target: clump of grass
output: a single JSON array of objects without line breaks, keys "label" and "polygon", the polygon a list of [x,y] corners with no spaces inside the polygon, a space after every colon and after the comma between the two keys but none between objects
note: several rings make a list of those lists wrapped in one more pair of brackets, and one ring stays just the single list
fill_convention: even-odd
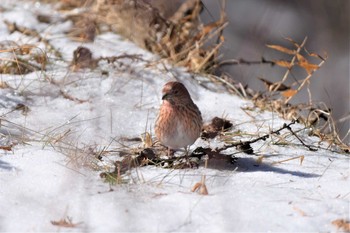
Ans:
[{"label": "clump of grass", "polygon": [[[4,20],[4,22],[7,26],[8,29],[10,33],[17,32],[18,32],[29,37],[35,38],[40,42],[41,42],[46,46],[45,51],[45,58],[46,58],[46,53],[50,53],[60,59],[63,60],[62,55],[50,42],[49,40],[48,40],[37,31],[34,29],[29,28],[24,26],[18,25],[15,23],[10,22],[6,20]],[[31,45],[26,47],[32,48],[37,46],[34,45]],[[47,61],[47,59],[43,60],[45,59],[38,59],[42,61]]]},{"label": "clump of grass", "polygon": [[[310,87],[313,75],[324,65],[327,60],[327,54],[322,55],[308,51],[306,48],[307,37],[300,44],[290,38],[285,38],[292,45],[289,47],[285,47],[278,45],[267,45],[269,48],[287,55],[291,58],[286,60],[278,59],[269,60],[264,58],[259,61],[249,61],[242,59],[231,60],[222,62],[218,66],[230,64],[233,65],[242,65],[265,64],[281,67],[287,70],[279,82],[272,82],[266,79],[258,78],[266,85],[266,91],[260,92],[255,91],[236,83],[228,77],[224,75],[220,78],[213,75],[209,76],[214,82],[220,83],[231,92],[252,100],[255,106],[261,110],[266,110],[279,113],[282,118],[289,120],[296,121],[304,125],[310,130],[309,135],[320,137],[320,141],[325,141],[329,143],[330,147],[334,147],[346,153],[350,153],[350,147],[339,136],[337,128],[330,109],[324,103],[314,103]],[[294,104],[292,102],[298,94],[307,91],[309,98],[307,103]],[[291,72],[296,69],[301,69],[305,71],[305,77],[300,80],[295,80]],[[255,110],[248,107],[243,110]]]},{"label": "clump of grass", "polygon": [[175,64],[189,68],[190,71],[197,72],[211,72],[213,68],[218,61],[219,49],[222,45],[225,38],[221,34],[227,23],[224,12],[219,20],[206,25],[199,23],[198,19],[203,6],[200,0],[189,1],[185,1],[171,17],[166,18],[155,8],[144,1],[126,0],[121,1],[97,2],[94,7],[94,11],[97,23],[106,25],[114,31],[128,38],[140,46],[160,55]]},{"label": "clump of grass", "polygon": [[2,41],[0,44],[0,52],[1,56],[0,61],[0,73],[5,74],[9,74],[22,75],[30,73],[34,71],[41,71],[45,70],[48,60],[45,52],[43,51],[35,45],[31,44],[27,44],[19,45],[15,42],[11,41]]},{"label": "clump of grass", "polygon": [[[326,141],[331,145],[337,146],[345,152],[349,152],[349,146],[344,143],[339,137],[330,109],[323,104],[315,104],[312,99],[312,94],[310,90],[311,79],[315,72],[323,66],[327,59],[327,54],[321,56],[317,53],[309,52],[306,48],[307,36],[300,44],[289,38],[285,39],[292,44],[292,48],[288,48],[277,45],[266,45],[270,48],[290,56],[290,60],[273,60],[274,64],[287,69],[281,81],[274,83],[263,80],[267,87],[267,92],[264,94],[259,94],[253,97],[253,100],[256,105],[262,109],[267,109],[273,111],[279,112],[283,118],[297,121],[303,124],[311,130],[310,135],[318,136],[322,141]],[[310,97],[308,103],[298,104],[291,104],[291,100],[298,94],[305,89]],[[303,79],[295,81],[290,85],[285,84],[287,80],[292,79],[292,69],[302,68],[306,74]],[[318,63],[310,62],[311,59],[318,61]]]}]

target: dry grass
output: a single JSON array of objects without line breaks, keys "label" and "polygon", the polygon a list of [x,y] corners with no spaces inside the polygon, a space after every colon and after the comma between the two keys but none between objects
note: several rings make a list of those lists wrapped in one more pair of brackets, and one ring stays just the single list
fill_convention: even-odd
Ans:
[{"label": "dry grass", "polygon": [[73,21],[75,26],[69,34],[70,37],[80,41],[93,41],[96,34],[107,30],[111,30],[129,39],[144,48],[159,55],[174,64],[187,67],[190,71],[197,72],[212,72],[218,63],[219,49],[223,43],[224,39],[222,35],[223,30],[227,24],[224,12],[219,20],[206,25],[201,24],[198,19],[203,6],[200,0],[188,0],[184,2],[174,14],[169,17],[165,17],[160,11],[144,1],[128,0],[94,1],[83,1],[80,3],[73,0],[61,1],[63,9],[73,9],[76,7],[84,7],[83,12],[76,14],[70,14],[69,18]]},{"label": "dry grass", "polygon": [[[209,82],[221,85],[230,92],[252,100],[257,108],[280,113],[281,118],[304,124],[304,130],[309,130],[309,134],[320,137],[320,141],[327,141],[330,145],[328,149],[349,153],[350,149],[339,137],[334,121],[327,106],[314,104],[312,100],[312,95],[309,90],[314,73],[321,68],[327,60],[327,56],[309,52],[305,48],[307,37],[300,44],[287,37],[291,48],[268,44],[269,48],[290,56],[289,60],[278,59],[270,61],[263,59],[259,64],[272,64],[287,69],[280,82],[273,83],[268,80],[262,79],[267,88],[265,92],[255,92],[245,87],[226,76],[217,77],[211,73],[221,65],[219,50],[224,41],[222,33],[227,24],[224,12],[220,19],[207,25],[202,25],[198,19],[203,6],[199,0],[187,1],[170,17],[166,18],[149,5],[143,2],[131,0],[87,1],[61,0],[61,10],[70,11],[78,7],[85,8],[80,13],[68,14],[67,18],[74,22],[75,28],[66,35],[77,41],[93,41],[96,34],[106,31],[115,31],[174,64],[187,67],[189,71],[206,75]],[[37,140],[67,156],[67,165],[74,167],[87,166],[92,169],[104,171],[101,175],[108,183],[119,184],[128,183],[129,179],[126,175],[130,169],[145,166],[156,166],[173,169],[196,167],[204,155],[211,159],[224,159],[229,162],[234,162],[234,156],[220,153],[234,147],[239,153],[256,154],[251,145],[256,142],[274,138],[267,142],[277,145],[294,145],[286,138],[291,137],[298,139],[300,145],[312,151],[319,147],[307,145],[290,126],[293,124],[287,124],[262,135],[257,132],[227,132],[233,125],[219,117],[205,128],[203,134],[205,139],[218,138],[227,144],[221,148],[197,148],[190,157],[198,160],[190,164],[182,157],[162,159],[160,155],[166,154],[166,149],[153,141],[151,135],[145,130],[136,147],[117,141],[123,146],[111,147],[112,143],[104,148],[98,145],[80,145],[78,139],[73,137],[74,129],[65,124],[45,133],[31,131]],[[61,54],[38,32],[6,21],[8,28],[11,32],[18,32],[37,39],[46,45],[46,51],[41,51],[36,44],[19,45],[15,42],[0,42],[0,53],[7,54],[0,61],[0,73],[22,75],[35,71],[45,71],[48,61],[46,53],[54,54],[56,59],[62,59]],[[102,60],[112,64],[117,63],[122,59],[142,60],[141,56],[128,54],[112,57],[92,59],[92,53],[86,48],[80,47],[74,51],[71,66],[73,71],[86,68],[95,69]],[[290,103],[296,95],[305,90],[310,94],[308,103],[294,105]],[[62,97],[78,103],[84,103],[88,101],[70,95],[62,89],[62,85],[50,79],[50,83],[61,88],[60,93]],[[118,155],[123,159],[114,163],[114,168],[100,166],[101,159],[113,155]],[[300,81],[290,83],[292,69],[303,69],[306,73],[304,78]],[[205,176],[193,190],[201,190],[205,195]],[[14,144],[10,144],[0,147],[3,150],[11,150]],[[0,88],[12,88],[5,82],[0,82]],[[28,111],[25,106],[19,106],[16,110]],[[248,61],[240,60],[236,64],[249,64]],[[247,115],[253,109],[245,108]],[[282,130],[286,131],[284,135],[279,134]],[[41,16],[41,20],[50,20]],[[246,140],[247,134],[252,139]]]},{"label": "dry grass", "polygon": [[33,44],[26,44],[20,45],[13,41],[2,41],[0,44],[0,52],[2,56],[0,59],[0,73],[5,74],[9,74],[22,75],[30,73],[36,71],[44,71],[46,67],[48,60],[45,52]]},{"label": "dry grass", "polygon": [[[220,61],[219,49],[225,41],[222,33],[227,24],[226,16],[222,10],[220,19],[204,26],[199,20],[203,5],[200,0],[186,0],[171,16],[166,16],[155,6],[150,5],[142,1],[128,0],[90,1],[61,0],[65,9],[74,9],[74,7],[84,7],[85,11],[78,15],[72,16],[80,30],[87,31],[84,35],[78,36],[82,40],[87,37],[91,28],[95,28],[94,33],[106,30],[112,30],[131,40],[140,46],[157,54],[176,65],[187,67],[191,72],[209,74],[208,76],[211,82],[220,83],[226,87],[229,91],[242,97],[252,99],[256,106],[261,109],[278,112],[284,119],[295,120],[312,129],[312,135],[318,136],[322,140],[328,141],[331,145],[340,146],[343,151],[349,151],[348,146],[339,137],[336,126],[328,107],[313,102],[309,87],[315,72],[321,68],[327,59],[327,55],[321,55],[310,52],[306,49],[307,37],[300,44],[290,38],[285,39],[291,43],[291,48],[274,45],[267,45],[267,47],[290,56],[290,60],[275,59],[271,60],[262,59],[261,61],[251,62],[241,59],[229,61]],[[266,84],[267,90],[263,93],[253,91],[241,85],[225,75],[218,77],[210,74],[223,65],[229,64],[249,65],[254,64],[268,64],[286,68],[286,72],[279,82],[273,83],[265,79],[260,79]],[[290,103],[297,95],[306,90],[310,98],[308,103],[294,105]],[[300,81],[291,82],[293,69],[304,69],[307,75]],[[222,9],[225,8],[225,1],[222,1]]]},{"label": "dry grass", "polygon": [[67,228],[75,228],[82,224],[82,222],[76,223],[74,223],[72,218],[68,216],[65,218],[61,219],[57,221],[51,221],[51,224],[55,226]]},{"label": "dry grass", "polygon": [[[252,64],[266,64],[278,66],[286,69],[285,75],[281,77],[281,81],[273,83],[268,80],[260,78],[261,81],[266,85],[266,92],[257,92],[236,83],[226,76],[218,77],[211,75],[210,77],[213,82],[219,83],[229,91],[237,94],[244,98],[251,99],[256,107],[260,109],[279,113],[280,117],[284,119],[296,121],[302,124],[311,131],[308,135],[320,137],[320,141],[325,141],[329,143],[329,147],[335,149],[337,148],[346,153],[350,153],[350,147],[346,144],[344,140],[339,137],[338,131],[330,109],[323,103],[314,103],[310,87],[313,75],[323,66],[327,59],[327,54],[321,55],[309,52],[306,48],[307,37],[300,44],[289,38],[285,39],[291,43],[291,48],[283,47],[279,45],[266,45],[270,48],[290,56],[290,60],[273,60],[269,61],[265,59],[259,62],[255,62],[243,61],[243,64],[251,65]],[[291,103],[293,98],[304,91],[308,93],[309,99],[307,103],[295,104]],[[292,72],[295,68],[304,70],[306,74],[303,79],[293,82]],[[255,110],[250,108],[244,108],[245,112]],[[238,61],[233,64],[242,64],[242,62]]]}]

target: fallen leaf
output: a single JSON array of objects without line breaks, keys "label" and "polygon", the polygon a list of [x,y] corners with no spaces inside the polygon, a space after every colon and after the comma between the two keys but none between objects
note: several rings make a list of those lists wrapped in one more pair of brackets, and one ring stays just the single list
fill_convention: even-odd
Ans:
[{"label": "fallen leaf", "polygon": [[14,145],[10,145],[6,146],[0,146],[0,149],[3,150],[8,151],[12,151],[12,146]]},{"label": "fallen leaf", "polygon": [[73,228],[78,226],[78,225],[82,223],[83,222],[77,223],[73,223],[71,218],[69,217],[65,217],[67,218],[61,219],[58,221],[51,221],[51,224],[57,226],[69,228]]},{"label": "fallen leaf", "polygon": [[350,232],[350,222],[346,220],[342,219],[338,219],[333,221],[332,222],[333,226],[334,225],[339,229],[341,229],[347,232]]}]

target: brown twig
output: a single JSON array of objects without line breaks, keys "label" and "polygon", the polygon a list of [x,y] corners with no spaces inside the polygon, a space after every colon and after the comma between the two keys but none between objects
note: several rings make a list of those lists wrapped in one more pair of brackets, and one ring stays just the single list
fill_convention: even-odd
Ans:
[{"label": "brown twig", "polygon": [[217,151],[220,152],[229,148],[235,147],[246,153],[250,154],[254,154],[253,150],[250,145],[257,142],[262,140],[263,141],[267,140],[270,136],[271,135],[276,134],[274,135],[279,135],[282,130],[287,129],[302,143],[302,145],[309,149],[311,151],[317,151],[317,149],[312,147],[309,145],[305,144],[299,136],[294,132],[290,126],[296,123],[295,121],[291,121],[289,124],[285,124],[280,128],[269,133],[249,141],[241,141],[229,144],[221,148],[218,148]]},{"label": "brown twig", "polygon": [[312,147],[312,146],[305,144],[301,138],[291,129],[290,125],[288,125],[284,124],[285,128],[289,130],[293,135],[294,136],[300,141],[302,145],[309,149],[311,151],[317,151],[317,149]]},{"label": "brown twig", "polygon": [[142,55],[140,54],[123,54],[118,56],[102,57],[98,58],[97,61],[105,60],[109,63],[113,63],[117,61],[117,60],[124,59],[129,59],[133,61],[137,60],[140,61],[145,61],[142,57]]},{"label": "brown twig", "polygon": [[254,65],[267,64],[272,66],[275,65],[275,62],[270,60],[266,60],[263,56],[260,61],[249,61],[242,58],[237,59],[233,59],[225,60],[219,63],[218,66],[219,67],[221,67],[229,65]]}]

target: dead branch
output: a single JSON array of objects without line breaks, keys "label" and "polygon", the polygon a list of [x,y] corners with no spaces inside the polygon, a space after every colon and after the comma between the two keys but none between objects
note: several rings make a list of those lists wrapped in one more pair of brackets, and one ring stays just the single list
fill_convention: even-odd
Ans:
[{"label": "dead branch", "polygon": [[317,151],[317,149],[309,145],[306,145],[298,135],[294,132],[290,126],[296,123],[297,122],[293,121],[288,124],[285,123],[283,126],[276,130],[272,131],[269,133],[254,139],[247,141],[241,141],[229,144],[221,148],[217,148],[216,151],[220,152],[230,148],[235,147],[239,150],[245,153],[249,154],[253,154],[254,152],[251,146],[251,144],[255,143],[259,141],[266,141],[270,136],[271,135],[276,134],[274,135],[279,135],[282,130],[286,129],[290,131],[302,144],[304,146],[310,150],[311,151]]},{"label": "dead branch", "polygon": [[260,61],[249,61],[245,59],[241,58],[235,59],[230,59],[222,61],[218,64],[218,67],[221,67],[231,65],[258,65],[265,64],[273,66],[275,65],[275,61],[270,60],[266,60],[263,56]]}]

